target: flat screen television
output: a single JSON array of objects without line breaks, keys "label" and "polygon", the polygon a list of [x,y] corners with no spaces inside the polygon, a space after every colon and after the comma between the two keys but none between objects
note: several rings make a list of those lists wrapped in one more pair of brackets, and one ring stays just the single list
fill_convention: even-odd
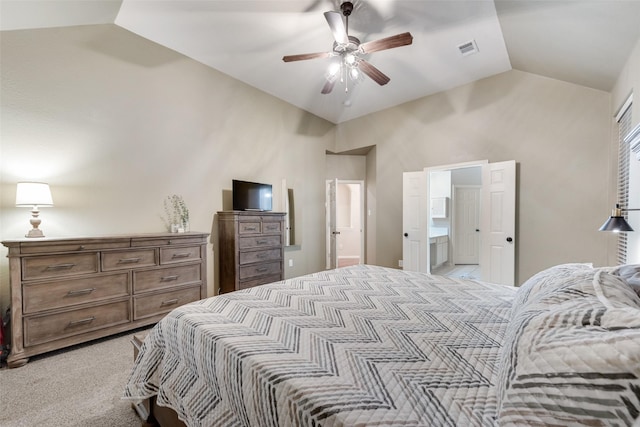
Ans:
[{"label": "flat screen television", "polygon": [[259,211],[272,211],[272,185],[238,180],[233,180],[232,183],[233,210],[242,211],[252,210]]}]

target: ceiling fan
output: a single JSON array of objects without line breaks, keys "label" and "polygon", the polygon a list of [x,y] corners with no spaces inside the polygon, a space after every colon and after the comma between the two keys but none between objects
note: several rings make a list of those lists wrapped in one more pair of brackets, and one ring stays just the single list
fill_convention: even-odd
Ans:
[{"label": "ceiling fan", "polygon": [[[335,40],[332,51],[284,56],[283,61],[288,62],[321,58],[333,58],[334,60],[329,68],[327,80],[320,93],[325,94],[330,93],[338,79],[346,83],[348,78],[356,82],[362,72],[380,85],[386,85],[391,79],[370,63],[364,59],[364,55],[374,52],[412,44],[413,36],[408,32],[403,33],[373,41],[362,43],[356,37],[348,35],[348,21],[354,7],[352,2],[346,1],[340,5],[341,13],[332,10],[324,13]],[[346,25],[343,21],[341,14],[345,16]],[[348,91],[348,85],[345,85],[345,91]]]}]

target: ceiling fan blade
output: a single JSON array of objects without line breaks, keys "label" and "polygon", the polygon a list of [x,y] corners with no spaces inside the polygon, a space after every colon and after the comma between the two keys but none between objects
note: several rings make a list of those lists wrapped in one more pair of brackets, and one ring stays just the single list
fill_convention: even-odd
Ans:
[{"label": "ceiling fan blade", "polygon": [[305,54],[289,55],[285,56],[282,58],[284,62],[289,62],[296,61],[313,59],[320,58],[326,58],[330,56],[330,53],[326,52],[320,52],[318,53],[311,53]]},{"label": "ceiling fan blade", "polygon": [[329,11],[324,13],[324,15],[329,25],[335,39],[337,43],[342,44],[348,44],[349,42],[348,35],[341,14],[337,12],[333,11]]},{"label": "ceiling fan blade", "polygon": [[359,66],[360,70],[381,86],[387,84],[391,79],[374,66],[365,60],[359,60]]},{"label": "ceiling fan blade", "polygon": [[330,94],[333,89],[335,85],[335,83],[337,79],[333,78],[335,79],[331,79],[327,80],[321,91],[322,94]]},{"label": "ceiling fan blade", "polygon": [[364,53],[369,53],[389,49],[403,46],[412,44],[413,36],[408,32],[407,32],[381,39],[363,43],[360,46]]}]

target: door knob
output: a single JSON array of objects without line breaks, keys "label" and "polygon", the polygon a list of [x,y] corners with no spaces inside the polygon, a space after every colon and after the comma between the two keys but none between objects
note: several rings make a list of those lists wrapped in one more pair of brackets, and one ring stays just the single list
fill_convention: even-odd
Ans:
[{"label": "door knob", "polygon": [[408,233],[404,233],[404,237],[408,237]]},{"label": "door knob", "polygon": [[514,240],[510,237],[507,237],[506,240],[506,241],[510,243]]}]

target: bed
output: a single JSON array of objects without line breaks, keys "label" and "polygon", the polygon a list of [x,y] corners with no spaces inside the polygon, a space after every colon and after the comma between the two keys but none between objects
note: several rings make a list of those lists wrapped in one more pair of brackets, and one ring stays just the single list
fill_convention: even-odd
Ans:
[{"label": "bed", "polygon": [[617,268],[594,268],[587,264],[562,264],[536,274],[519,288],[366,265],[330,270],[201,300],[175,309],[152,329],[143,343],[123,395],[134,402],[151,398],[157,409],[168,408],[180,426],[366,426],[621,425],[640,425],[640,297]]}]

